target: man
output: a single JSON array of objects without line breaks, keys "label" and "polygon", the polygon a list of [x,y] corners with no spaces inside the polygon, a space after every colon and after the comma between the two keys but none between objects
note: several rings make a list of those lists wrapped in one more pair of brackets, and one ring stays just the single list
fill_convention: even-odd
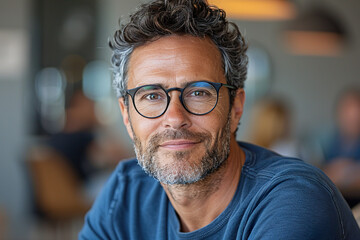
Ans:
[{"label": "man", "polygon": [[337,125],[335,130],[328,136],[327,141],[323,143],[324,155],[324,161],[323,166],[324,171],[328,176],[337,186],[347,201],[350,206],[354,206],[360,203],[360,87],[352,86],[342,92],[336,104],[336,115]]},{"label": "man", "polygon": [[257,146],[236,142],[235,135],[242,114],[245,97],[243,86],[246,75],[247,58],[245,54],[247,46],[236,25],[228,22],[223,11],[209,5],[203,0],[157,0],[144,5],[131,17],[130,22],[117,31],[111,45],[114,53],[112,58],[123,120],[134,143],[137,159],[120,163],[88,214],[79,238],[84,239],[302,239],[360,239],[360,232],[350,210],[332,183],[319,171],[296,159],[287,159]]}]

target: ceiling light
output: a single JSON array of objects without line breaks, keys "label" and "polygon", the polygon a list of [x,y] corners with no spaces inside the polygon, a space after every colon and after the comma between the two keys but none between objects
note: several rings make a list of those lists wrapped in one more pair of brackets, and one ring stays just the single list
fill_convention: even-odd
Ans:
[{"label": "ceiling light", "polygon": [[291,53],[299,55],[333,56],[339,55],[342,51],[345,45],[346,35],[344,29],[338,20],[327,12],[317,9],[302,14],[297,18],[290,22],[284,34],[285,42],[288,49]]},{"label": "ceiling light", "polygon": [[213,4],[226,11],[228,17],[232,18],[250,20],[286,20],[291,19],[295,17],[295,9],[292,3],[286,0],[209,0],[210,4]]}]

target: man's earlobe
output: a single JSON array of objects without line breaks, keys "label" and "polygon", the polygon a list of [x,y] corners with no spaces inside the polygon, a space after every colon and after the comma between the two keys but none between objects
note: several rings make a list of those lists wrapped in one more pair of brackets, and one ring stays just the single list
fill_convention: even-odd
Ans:
[{"label": "man's earlobe", "polygon": [[122,97],[118,99],[120,110],[123,118],[123,122],[131,139],[133,139],[133,134],[130,123],[130,119],[129,115],[128,106],[125,105],[124,98],[122,98]]},{"label": "man's earlobe", "polygon": [[231,114],[232,119],[231,124],[231,132],[235,132],[238,126],[240,120],[243,113],[244,104],[245,100],[245,92],[243,88],[239,88],[241,89],[237,89],[236,93],[232,107]]}]

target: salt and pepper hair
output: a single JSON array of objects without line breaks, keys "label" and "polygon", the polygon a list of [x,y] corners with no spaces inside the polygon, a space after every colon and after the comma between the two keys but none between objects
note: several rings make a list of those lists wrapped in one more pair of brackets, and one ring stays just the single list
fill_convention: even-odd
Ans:
[{"label": "salt and pepper hair", "polygon": [[[227,21],[225,12],[215,6],[210,6],[206,0],[155,0],[140,6],[136,12],[130,16],[129,22],[121,25],[120,29],[115,32],[114,38],[108,43],[113,51],[112,60],[114,75],[114,86],[118,97],[122,97],[126,100],[126,94],[128,78],[128,68],[130,56],[135,48],[165,36],[174,35],[188,35],[201,38],[209,38],[217,47],[221,54],[223,67],[227,83],[238,88],[243,88],[246,77],[248,58],[246,54],[247,44],[244,38],[241,34],[236,24]],[[232,90],[231,97],[231,103],[232,103],[236,92]]]}]

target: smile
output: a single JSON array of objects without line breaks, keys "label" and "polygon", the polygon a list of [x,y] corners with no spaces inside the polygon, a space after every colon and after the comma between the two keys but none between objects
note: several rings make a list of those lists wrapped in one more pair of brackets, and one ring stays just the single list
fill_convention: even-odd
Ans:
[{"label": "smile", "polygon": [[166,141],[159,146],[162,148],[173,150],[184,150],[189,149],[200,143],[200,141],[196,141],[180,139],[178,140],[174,140]]}]

